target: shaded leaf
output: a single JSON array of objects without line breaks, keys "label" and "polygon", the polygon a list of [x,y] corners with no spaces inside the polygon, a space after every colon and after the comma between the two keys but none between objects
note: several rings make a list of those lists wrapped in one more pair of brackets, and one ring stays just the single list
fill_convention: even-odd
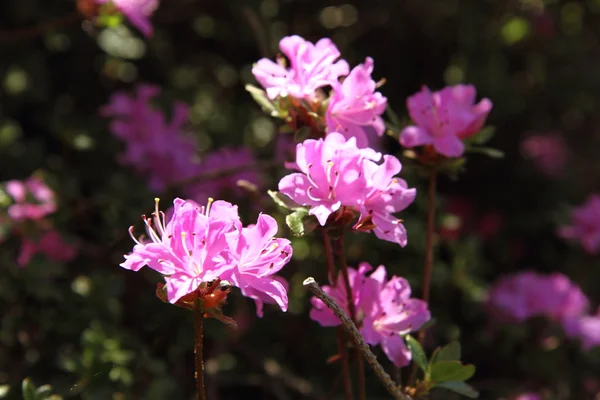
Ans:
[{"label": "shaded leaf", "polygon": [[463,381],[467,380],[473,376],[475,372],[475,367],[472,365],[463,365],[458,361],[439,361],[432,365],[430,371],[430,380],[435,383],[453,381]]},{"label": "shaded leaf", "polygon": [[500,159],[505,157],[504,152],[501,151],[497,149],[485,147],[470,147],[469,152],[473,153],[477,153],[485,155],[491,158],[493,158]]},{"label": "shaded leaf", "polygon": [[250,94],[257,104],[260,105],[263,110],[264,111],[272,116],[278,116],[279,114],[277,108],[273,102],[268,98],[266,92],[252,85],[248,84],[244,87]]},{"label": "shaded leaf", "polygon": [[469,398],[478,398],[479,394],[473,387],[469,385],[464,382],[456,381],[449,382],[443,382],[435,385],[436,388],[443,388],[450,391],[460,394]]},{"label": "shaded leaf", "polygon": [[405,337],[408,347],[412,354],[413,361],[417,364],[422,371],[427,372],[428,368],[428,363],[427,358],[423,349],[417,340],[410,335],[406,335]]},{"label": "shaded leaf", "polygon": [[432,364],[443,361],[460,361],[461,351],[461,347],[459,341],[453,341],[439,350],[432,356],[431,361]]},{"label": "shaded leaf", "polygon": [[281,207],[290,210],[292,210],[307,209],[294,201],[288,196],[280,192],[269,190],[268,189],[268,193],[275,203]]},{"label": "shaded leaf", "polygon": [[35,387],[29,378],[27,378],[23,380],[22,385],[22,391],[23,399],[26,400],[37,400],[37,395]]},{"label": "shaded leaf", "polygon": [[286,223],[290,229],[293,235],[298,236],[303,236],[313,231],[318,225],[316,218],[308,214],[308,209],[302,208],[286,216]]},{"label": "shaded leaf", "polygon": [[468,139],[469,142],[474,144],[481,145],[485,144],[487,142],[494,136],[496,128],[492,126],[486,126],[478,133],[474,136]]}]

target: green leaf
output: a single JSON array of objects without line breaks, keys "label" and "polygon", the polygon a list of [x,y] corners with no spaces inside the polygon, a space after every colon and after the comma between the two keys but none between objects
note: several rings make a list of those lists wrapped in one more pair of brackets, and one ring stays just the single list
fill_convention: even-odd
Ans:
[{"label": "green leaf", "polygon": [[22,389],[23,399],[26,400],[37,400],[37,395],[35,387],[29,378],[27,378],[23,380],[22,385]]},{"label": "green leaf", "polygon": [[50,385],[46,384],[41,386],[36,390],[37,398],[40,399],[47,399],[52,393],[52,388]]},{"label": "green leaf", "polygon": [[307,126],[304,126],[296,131],[294,135],[294,139],[295,143],[299,143],[303,142],[307,139],[311,138],[312,134],[313,133],[311,128]]},{"label": "green leaf", "polygon": [[435,385],[436,388],[443,388],[473,399],[478,398],[479,394],[473,387],[469,385],[464,382],[456,381],[449,382],[445,382]]},{"label": "green leaf", "polygon": [[96,24],[101,27],[112,28],[122,25],[124,18],[123,14],[118,13],[116,14],[103,14],[99,15],[96,19]]},{"label": "green leaf", "polygon": [[294,236],[303,236],[313,231],[318,226],[318,222],[314,216],[309,216],[308,209],[302,208],[286,216],[286,223]]},{"label": "green leaf", "polygon": [[412,354],[413,360],[419,367],[423,372],[427,373],[428,369],[428,363],[427,358],[424,351],[419,342],[410,335],[406,335],[405,337],[408,347]]},{"label": "green leaf", "polygon": [[244,87],[250,94],[257,104],[260,105],[263,110],[264,111],[272,116],[276,117],[280,115],[277,108],[271,100],[267,97],[266,92],[252,85],[248,84]]},{"label": "green leaf", "polygon": [[291,198],[286,195],[276,191],[269,190],[268,193],[275,203],[281,207],[289,210],[293,210],[306,209],[306,208],[294,202]]},{"label": "green leaf", "polygon": [[492,148],[484,147],[471,147],[468,152],[474,153],[478,153],[483,154],[491,158],[494,158],[499,159],[504,158],[504,154],[505,153],[500,150]]},{"label": "green leaf", "polygon": [[480,132],[468,139],[469,142],[473,144],[482,145],[489,141],[494,135],[495,133],[496,128],[492,126],[485,126]]},{"label": "green leaf", "polygon": [[459,341],[453,341],[447,345],[442,348],[434,354],[431,359],[431,364],[434,364],[438,362],[447,361],[459,361],[461,354],[461,347]]},{"label": "green leaf", "polygon": [[393,111],[391,107],[386,107],[385,113],[387,118],[389,119],[390,123],[386,125],[393,127],[392,131],[393,130],[398,130],[402,127],[402,123],[399,116]]},{"label": "green leaf", "polygon": [[462,365],[460,361],[439,361],[432,365],[430,371],[430,380],[435,383],[453,381],[466,381],[474,375],[475,371],[475,367],[472,365]]}]

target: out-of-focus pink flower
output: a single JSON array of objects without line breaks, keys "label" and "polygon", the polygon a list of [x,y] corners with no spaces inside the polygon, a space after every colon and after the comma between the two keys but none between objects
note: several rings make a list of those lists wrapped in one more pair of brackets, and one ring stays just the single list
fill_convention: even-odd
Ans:
[{"label": "out-of-focus pink flower", "polygon": [[419,93],[408,98],[407,105],[411,118],[416,124],[404,128],[400,135],[400,143],[404,146],[409,148],[424,145],[433,145],[437,152],[448,157],[460,157],[464,151],[463,140],[478,133],[482,127],[492,107],[491,101],[485,98],[475,105],[476,89],[471,85],[457,85],[452,87],[447,87],[437,92],[432,93],[425,85]]},{"label": "out-of-focus pink flower", "polygon": [[539,394],[532,392],[527,392],[529,393],[524,393],[520,394],[513,398],[513,400],[542,400],[542,398]]},{"label": "out-of-focus pink flower", "polygon": [[229,173],[192,184],[183,189],[185,194],[199,203],[205,203],[211,194],[217,194],[221,195],[231,191],[239,195],[243,194],[242,189],[236,184],[240,180],[244,180],[256,185],[260,185],[261,181],[260,176],[255,168],[256,162],[252,153],[249,148],[240,148],[236,149],[228,148],[221,148],[206,155],[200,162],[198,166],[199,171],[204,174],[238,168],[239,170],[234,173]]},{"label": "out-of-focus pink flower", "polygon": [[573,239],[578,240],[585,251],[591,254],[596,254],[600,252],[600,195],[596,194],[592,194],[587,199],[585,203],[571,211],[571,224],[566,226],[560,227],[558,231],[559,236],[566,239]]},{"label": "out-of-focus pink flower", "polygon": [[159,0],[94,0],[99,4],[112,3],[130,22],[133,25],[141,31],[147,37],[151,36],[153,32],[153,28],[150,19],[151,15],[155,12],[159,5]]},{"label": "out-of-focus pink flower", "polygon": [[37,254],[41,254],[48,258],[49,260],[57,262],[70,262],[76,255],[76,247],[64,241],[62,237],[58,231],[54,229],[42,233],[40,238],[37,240],[24,236],[22,240],[20,252],[17,261],[18,264],[23,267],[30,263],[32,257]]},{"label": "out-of-focus pink flower", "polygon": [[354,228],[359,230],[372,231],[381,239],[396,242],[402,246],[406,246],[406,232],[400,220],[391,215],[406,208],[415,198],[417,190],[408,188],[405,181],[394,177],[401,169],[401,163],[393,156],[384,156],[381,164],[376,163],[382,159],[381,154],[369,148],[359,149],[356,145],[356,140],[353,136],[347,140],[340,133],[334,132],[327,135],[325,139],[314,140],[309,139],[297,145],[296,156],[296,167],[300,172],[284,176],[279,183],[279,190],[299,204],[310,206],[310,214],[315,215],[321,225],[325,225],[330,215],[344,206],[360,212],[361,216]]},{"label": "out-of-focus pink flower", "polygon": [[40,179],[36,177],[31,177],[23,181],[12,180],[7,182],[5,186],[6,191],[12,198],[15,203],[8,207],[8,215],[13,221],[34,220],[38,220],[56,211],[56,205],[54,192]]},{"label": "out-of-focus pink flower", "polygon": [[567,318],[563,323],[563,327],[567,336],[580,340],[584,349],[589,349],[593,347],[600,346],[600,307],[595,315],[583,315]]},{"label": "out-of-focus pink flower", "polygon": [[[382,349],[395,366],[400,367],[408,365],[412,357],[401,335],[418,330],[431,318],[426,301],[411,298],[411,291],[409,283],[403,278],[393,276],[388,282],[385,266],[379,266],[370,276],[365,274],[373,269],[368,263],[361,263],[358,272],[350,267],[348,271],[353,301],[359,317],[358,323],[362,334],[366,342],[371,345],[381,345]],[[325,326],[335,326],[341,323],[321,300],[312,297],[311,301],[313,308],[310,313],[310,318]],[[346,288],[340,273],[335,288],[324,286],[323,290],[335,299],[337,303],[349,313]]]},{"label": "out-of-focus pink flower", "polygon": [[298,36],[294,35],[282,38],[279,46],[282,53],[288,58],[290,65],[288,69],[280,58],[277,63],[265,58],[258,61],[252,69],[253,74],[257,80],[266,90],[268,97],[273,99],[279,96],[290,96],[300,99],[311,99],[319,88],[333,85],[338,82],[339,77],[348,74],[350,68],[345,60],[338,60],[340,53],[334,43],[329,39],[320,39],[315,45]]},{"label": "out-of-focus pink flower", "polygon": [[[264,296],[268,296],[285,311],[287,307],[287,295],[284,286],[276,279],[271,276],[282,268],[291,258],[292,251],[289,240],[273,238],[278,228],[275,219],[262,213],[256,225],[243,228],[238,215],[237,207],[225,201],[215,201],[207,207],[198,207],[196,203],[175,199],[172,218],[167,222],[163,213],[158,210],[158,203],[152,219],[144,218],[149,241],[134,240],[136,244],[131,254],[126,255],[121,267],[135,271],[146,265],[165,276],[168,302],[175,303],[185,295],[195,292],[201,284],[219,279],[229,281],[240,288],[253,299],[264,300]],[[257,313],[263,313],[261,307]]]},{"label": "out-of-focus pink flower", "polygon": [[559,177],[564,171],[567,161],[567,147],[562,137],[556,133],[542,134],[530,135],[521,141],[521,151],[523,156],[533,161],[538,171],[548,177],[553,178]]},{"label": "out-of-focus pink flower", "polygon": [[119,92],[113,95],[109,103],[100,110],[101,115],[114,118],[110,125],[111,132],[117,137],[125,142],[126,148],[124,153],[120,157],[118,161],[135,169],[138,174],[146,176],[152,189],[156,191],[162,191],[171,183],[199,174],[202,170],[195,160],[197,153],[197,147],[193,138],[185,135],[182,131],[182,127],[187,123],[188,107],[182,103],[176,103],[173,112],[173,117],[170,123],[166,123],[164,113],[154,109],[150,103],[151,99],[160,94],[160,90],[156,85],[140,84],[137,88],[135,97]]},{"label": "out-of-focus pink flower", "polygon": [[331,132],[341,132],[346,138],[355,137],[359,148],[367,147],[369,144],[365,129],[370,126],[380,136],[384,134],[385,124],[381,117],[387,106],[387,99],[380,93],[376,91],[376,83],[371,76],[373,69],[373,62],[372,58],[367,58],[364,63],[355,67],[341,84],[337,82],[333,87],[333,93],[329,101],[326,115],[327,129]]},{"label": "out-of-focus pink flower", "polygon": [[578,286],[574,284],[564,275],[559,273],[545,274],[540,274],[533,271],[526,271],[511,275],[505,276],[495,283],[488,296],[488,303],[492,310],[501,318],[520,322],[535,316],[544,316],[559,322],[571,317],[583,314],[588,307],[589,303],[588,299]]}]

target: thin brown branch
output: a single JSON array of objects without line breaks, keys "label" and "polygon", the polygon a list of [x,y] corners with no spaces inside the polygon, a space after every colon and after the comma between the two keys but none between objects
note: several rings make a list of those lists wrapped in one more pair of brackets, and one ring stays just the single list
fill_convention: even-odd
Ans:
[{"label": "thin brown branch", "polygon": [[353,322],[339,305],[328,295],[323,291],[312,277],[308,277],[303,283],[315,296],[323,301],[341,321],[344,327],[371,367],[388,392],[397,400],[411,400],[410,396],[403,394],[383,368],[379,363],[367,344],[364,340]]},{"label": "thin brown branch", "polygon": [[264,57],[269,58],[271,54],[268,39],[268,34],[255,11],[248,6],[244,6],[241,10],[243,15],[254,34],[260,53]]},{"label": "thin brown branch", "polygon": [[83,17],[77,10],[64,16],[49,20],[33,26],[29,27],[5,31],[0,31],[0,44],[12,43],[37,37],[55,29],[73,24],[83,19]]},{"label": "thin brown branch", "polygon": [[195,376],[197,395],[197,400],[206,400],[204,377],[203,343],[204,311],[197,305],[194,311],[195,315],[195,343],[194,347],[195,359]]},{"label": "thin brown branch", "polygon": [[348,356],[346,341],[343,328],[339,327],[337,334],[338,352],[341,358],[342,368],[342,372],[344,387],[344,391],[346,400],[353,400],[353,394],[350,375],[349,364],[349,354]]}]

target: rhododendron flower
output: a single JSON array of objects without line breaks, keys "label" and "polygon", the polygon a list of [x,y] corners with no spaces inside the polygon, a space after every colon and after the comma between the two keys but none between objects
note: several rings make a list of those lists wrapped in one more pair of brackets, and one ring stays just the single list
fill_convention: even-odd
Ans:
[{"label": "rhododendron flower", "polygon": [[13,221],[32,220],[38,220],[56,211],[56,205],[54,193],[42,180],[36,177],[31,177],[23,181],[12,180],[5,183],[5,189],[15,203],[8,207],[8,215]]},{"label": "rhododendron flower", "polygon": [[554,133],[544,135],[540,134],[530,135],[521,142],[521,151],[524,157],[532,160],[539,172],[551,178],[556,178],[564,171],[567,161],[567,148],[565,142],[559,134]]},{"label": "rhododendron flower", "polygon": [[526,271],[517,274],[505,276],[499,280],[489,292],[488,302],[494,312],[498,313],[500,317],[521,322],[534,316],[545,316],[559,322],[567,318],[580,315],[585,312],[589,303],[587,298],[578,286],[574,284],[564,275],[559,273],[541,274],[531,271]]},{"label": "rhododendron flower", "polygon": [[571,213],[571,225],[560,227],[558,231],[559,236],[566,239],[575,239],[580,241],[581,245],[585,251],[591,254],[596,254],[600,252],[600,195],[594,194],[589,196],[584,204],[574,209]]},{"label": "rhododendron flower", "polygon": [[387,99],[380,93],[376,91],[376,82],[370,77],[373,70],[373,62],[372,58],[367,58],[364,63],[355,67],[341,84],[337,82],[333,87],[333,93],[330,98],[326,115],[327,129],[331,132],[340,132],[347,138],[356,137],[358,147],[367,147],[369,143],[365,131],[365,127],[372,127],[379,136],[383,135],[385,128],[385,123],[381,117],[387,106]]},{"label": "rhododendron flower", "polygon": [[155,12],[159,5],[159,0],[95,0],[99,4],[112,3],[127,19],[147,37],[151,36],[153,32],[153,28],[149,17]]},{"label": "rhododendron flower", "polygon": [[527,392],[529,393],[524,393],[520,394],[513,398],[513,400],[542,400],[542,398],[539,394],[531,392]]},{"label": "rhododendron flower", "polygon": [[[385,266],[379,266],[369,277],[365,274],[373,269],[368,263],[361,263],[357,271],[349,267],[348,271],[354,304],[357,311],[359,331],[369,345],[381,345],[384,352],[396,367],[408,366],[412,356],[406,345],[402,336],[410,332],[418,330],[431,318],[426,301],[411,298],[411,291],[409,283],[403,278],[393,276],[388,282]],[[320,299],[313,297],[311,301],[313,308],[310,313],[310,318],[325,326],[335,326],[341,323]],[[337,280],[336,287],[323,286],[323,290],[335,299],[338,304],[349,314],[346,290],[341,273]]]},{"label": "rhododendron flower", "polygon": [[119,161],[134,168],[138,174],[146,176],[149,181],[149,186],[156,191],[162,191],[170,184],[178,180],[182,180],[198,174],[202,171],[195,160],[197,152],[196,144],[192,137],[185,136],[181,129],[187,121],[188,109],[183,103],[176,103],[173,112],[173,117],[170,123],[166,123],[164,113],[154,109],[150,103],[151,99],[158,95],[160,90],[156,85],[140,84],[137,88],[135,97],[119,92],[113,95],[108,105],[104,106],[100,111],[103,116],[116,118],[111,122],[110,129],[114,135],[125,142],[126,146],[125,153],[120,156]]},{"label": "rhododendron flower", "polygon": [[67,262],[72,260],[76,255],[76,248],[72,245],[64,241],[58,230],[53,229],[42,233],[40,238],[36,240],[28,237],[24,236],[22,240],[21,247],[17,261],[18,264],[23,267],[29,263],[34,255],[41,254],[50,260],[56,262]]},{"label": "rhododendron flower", "polygon": [[353,209],[362,215],[354,228],[362,230],[371,230],[381,239],[398,243],[402,246],[406,245],[406,232],[400,220],[391,215],[406,208],[415,198],[417,190],[408,188],[406,182],[393,176],[401,170],[401,163],[393,156],[384,156],[381,164],[376,163],[382,159],[382,155],[369,148],[359,149],[356,145],[356,140],[353,136],[347,140],[340,133],[332,132],[324,139],[315,140],[309,139],[297,145],[296,156],[296,167],[300,172],[284,176],[279,183],[279,190],[299,204],[310,206],[310,214],[315,215],[321,225],[325,225],[330,215],[344,206]]},{"label": "rhododendron flower", "polygon": [[432,93],[425,85],[420,92],[408,98],[407,105],[411,119],[416,123],[403,129],[400,135],[400,143],[406,147],[414,147],[424,145],[433,145],[437,152],[448,157],[460,157],[464,151],[463,140],[479,132],[492,107],[491,101],[485,98],[475,105],[476,90],[473,85],[457,85],[453,87],[447,87],[437,92]]},{"label": "rhododendron flower", "polygon": [[273,238],[277,230],[277,224],[273,218],[265,214],[261,214],[256,225],[243,228],[235,205],[222,201],[215,201],[207,207],[198,207],[195,202],[175,199],[172,218],[167,222],[164,214],[158,211],[158,203],[152,219],[144,218],[146,225],[149,241],[137,240],[132,253],[125,256],[126,261],[120,265],[124,268],[137,271],[145,265],[165,276],[168,302],[175,303],[183,297],[196,291],[201,284],[219,279],[228,281],[256,300],[259,307],[258,313],[262,315],[262,302],[266,294],[285,311],[287,307],[287,295],[284,286],[275,278],[271,276],[282,268],[291,258],[292,251],[289,240]]},{"label": "rhododendron flower", "polygon": [[563,322],[563,328],[565,329],[565,333],[570,337],[581,340],[583,348],[587,350],[593,347],[600,346],[600,307],[595,315],[582,315],[569,318]]},{"label": "rhododendron flower", "polygon": [[338,60],[340,52],[330,39],[322,38],[315,45],[296,35],[282,38],[279,45],[281,51],[288,59],[290,65],[287,69],[282,59],[276,63],[264,58],[258,61],[252,68],[252,72],[257,80],[266,90],[268,97],[273,99],[279,96],[290,96],[300,99],[311,99],[319,88],[337,83],[340,76],[347,75],[350,69],[346,61]]},{"label": "rhododendron flower", "polygon": [[220,170],[240,168],[234,173],[230,173],[219,176],[196,183],[191,184],[183,190],[185,194],[200,203],[206,202],[211,193],[223,194],[232,191],[239,195],[243,194],[242,189],[236,184],[240,180],[244,180],[256,185],[260,185],[261,181],[259,174],[253,167],[256,163],[252,152],[247,148],[229,149],[231,148],[221,148],[208,154],[202,158],[198,166],[199,171],[203,174],[216,173]]}]

